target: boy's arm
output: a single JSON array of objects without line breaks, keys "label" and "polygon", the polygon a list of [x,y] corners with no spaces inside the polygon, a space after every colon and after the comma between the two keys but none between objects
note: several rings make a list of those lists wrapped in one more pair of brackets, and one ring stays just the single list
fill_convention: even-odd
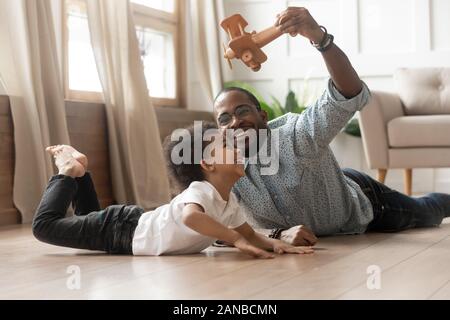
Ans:
[{"label": "boy's arm", "polygon": [[255,257],[264,258],[272,258],[273,256],[266,251],[256,247],[247,242],[245,238],[238,232],[228,228],[218,222],[203,212],[203,208],[199,205],[194,203],[185,204],[182,215],[182,220],[185,225],[197,232],[201,234],[215,239],[219,239],[233,244],[237,248],[246,253]]},{"label": "boy's arm", "polygon": [[283,241],[275,239],[269,238],[255,231],[248,223],[243,223],[245,224],[233,229],[244,237],[252,244],[260,248],[273,251],[277,253],[312,253],[313,249],[309,247],[295,247]]}]

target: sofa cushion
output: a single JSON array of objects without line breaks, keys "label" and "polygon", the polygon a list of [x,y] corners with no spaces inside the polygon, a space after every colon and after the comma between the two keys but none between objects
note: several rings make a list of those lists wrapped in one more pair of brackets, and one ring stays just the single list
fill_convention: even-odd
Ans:
[{"label": "sofa cushion", "polygon": [[450,114],[450,68],[425,68],[411,69],[404,68],[396,70],[394,77],[397,87],[398,93],[404,105],[406,115],[425,115]]},{"label": "sofa cushion", "polygon": [[432,116],[407,116],[395,118],[388,123],[388,133],[389,145],[392,147],[450,147],[450,115],[434,115]]}]

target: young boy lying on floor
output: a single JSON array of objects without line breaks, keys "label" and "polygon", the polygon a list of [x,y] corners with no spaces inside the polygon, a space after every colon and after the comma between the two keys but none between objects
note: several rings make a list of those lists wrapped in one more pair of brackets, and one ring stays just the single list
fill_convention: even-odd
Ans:
[{"label": "young boy lying on floor", "polygon": [[[177,143],[168,141],[165,146],[169,156],[167,160],[170,171],[175,173],[174,178],[187,188],[169,203],[146,213],[142,208],[132,205],[112,205],[101,211],[91,177],[87,171],[88,158],[70,146],[62,145],[47,148],[48,152],[54,157],[59,173],[51,178],[35,215],[32,228],[34,236],[41,241],[55,245],[74,248],[105,251],[109,253],[141,255],[184,254],[197,253],[207,248],[217,239],[230,243],[245,253],[258,258],[273,258],[274,255],[265,250],[270,250],[276,253],[313,253],[311,247],[294,247],[282,241],[268,238],[255,232],[245,221],[243,212],[231,190],[236,181],[245,174],[243,165],[236,160],[231,164],[224,164],[216,159],[203,158],[200,163],[184,164],[174,164],[169,157]],[[220,143],[224,158],[228,155],[237,160],[239,151],[235,148],[227,148],[222,141],[205,142],[202,138],[206,130],[213,128],[212,125],[202,125],[202,137],[194,137],[193,126],[187,130],[191,143],[191,160],[194,159],[194,139],[201,139],[202,153],[210,143]],[[75,216],[65,218],[68,207],[73,202]]]}]

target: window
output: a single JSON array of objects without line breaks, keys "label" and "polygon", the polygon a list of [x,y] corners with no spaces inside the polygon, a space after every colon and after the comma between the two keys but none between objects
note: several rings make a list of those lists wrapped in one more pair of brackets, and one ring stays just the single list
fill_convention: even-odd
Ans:
[{"label": "window", "polygon": [[[163,105],[178,106],[180,102],[180,85],[181,79],[179,66],[180,50],[178,32],[180,28],[181,6],[184,1],[174,0],[131,0],[132,9],[136,26],[136,33],[140,48],[140,52],[150,96],[155,105]],[[85,0],[66,0],[65,17],[66,15],[65,48],[65,62],[66,96],[70,99],[93,100],[100,100],[102,87],[99,80],[94,57],[90,41]]]},{"label": "window", "polygon": [[100,101],[102,98],[102,87],[98,75],[93,51],[91,45],[89,29],[87,17],[86,3],[82,0],[71,0],[66,2],[66,10],[65,47],[65,85],[66,99]]},{"label": "window", "polygon": [[150,95],[156,105],[179,105],[181,88],[180,55],[180,38],[177,36],[180,30],[182,11],[181,7],[185,1],[181,0],[131,0],[133,7],[134,19],[136,26],[136,30],[143,62],[145,75]]},{"label": "window", "polygon": [[141,5],[158,10],[162,10],[170,13],[174,13],[175,9],[175,5],[174,0],[131,0],[131,2],[137,4]]},{"label": "window", "polygon": [[153,29],[142,27],[137,27],[137,34],[140,45],[140,49],[144,67],[144,73],[146,78],[149,91],[151,96],[162,98],[176,98],[175,63],[174,48],[173,44],[174,42],[173,35],[170,33],[161,32]]}]

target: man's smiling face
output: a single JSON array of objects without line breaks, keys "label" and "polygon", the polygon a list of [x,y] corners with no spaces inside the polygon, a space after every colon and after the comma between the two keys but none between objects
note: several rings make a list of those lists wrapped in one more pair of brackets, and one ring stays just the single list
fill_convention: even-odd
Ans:
[{"label": "man's smiling face", "polygon": [[220,129],[241,129],[245,131],[249,129],[259,130],[260,129],[267,129],[267,115],[265,111],[261,110],[249,96],[243,92],[236,90],[229,91],[226,91],[220,94],[216,99],[214,103],[214,112],[217,124]]},{"label": "man's smiling face", "polygon": [[244,156],[248,157],[249,153],[250,143],[258,144],[258,129],[267,129],[267,113],[259,108],[256,98],[253,98],[244,92],[237,90],[229,90],[221,93],[216,99],[214,103],[214,114],[218,128],[223,130],[228,129],[236,130],[239,129],[246,131],[250,129],[254,130],[255,141],[250,142],[248,138],[245,141],[245,145]]}]

